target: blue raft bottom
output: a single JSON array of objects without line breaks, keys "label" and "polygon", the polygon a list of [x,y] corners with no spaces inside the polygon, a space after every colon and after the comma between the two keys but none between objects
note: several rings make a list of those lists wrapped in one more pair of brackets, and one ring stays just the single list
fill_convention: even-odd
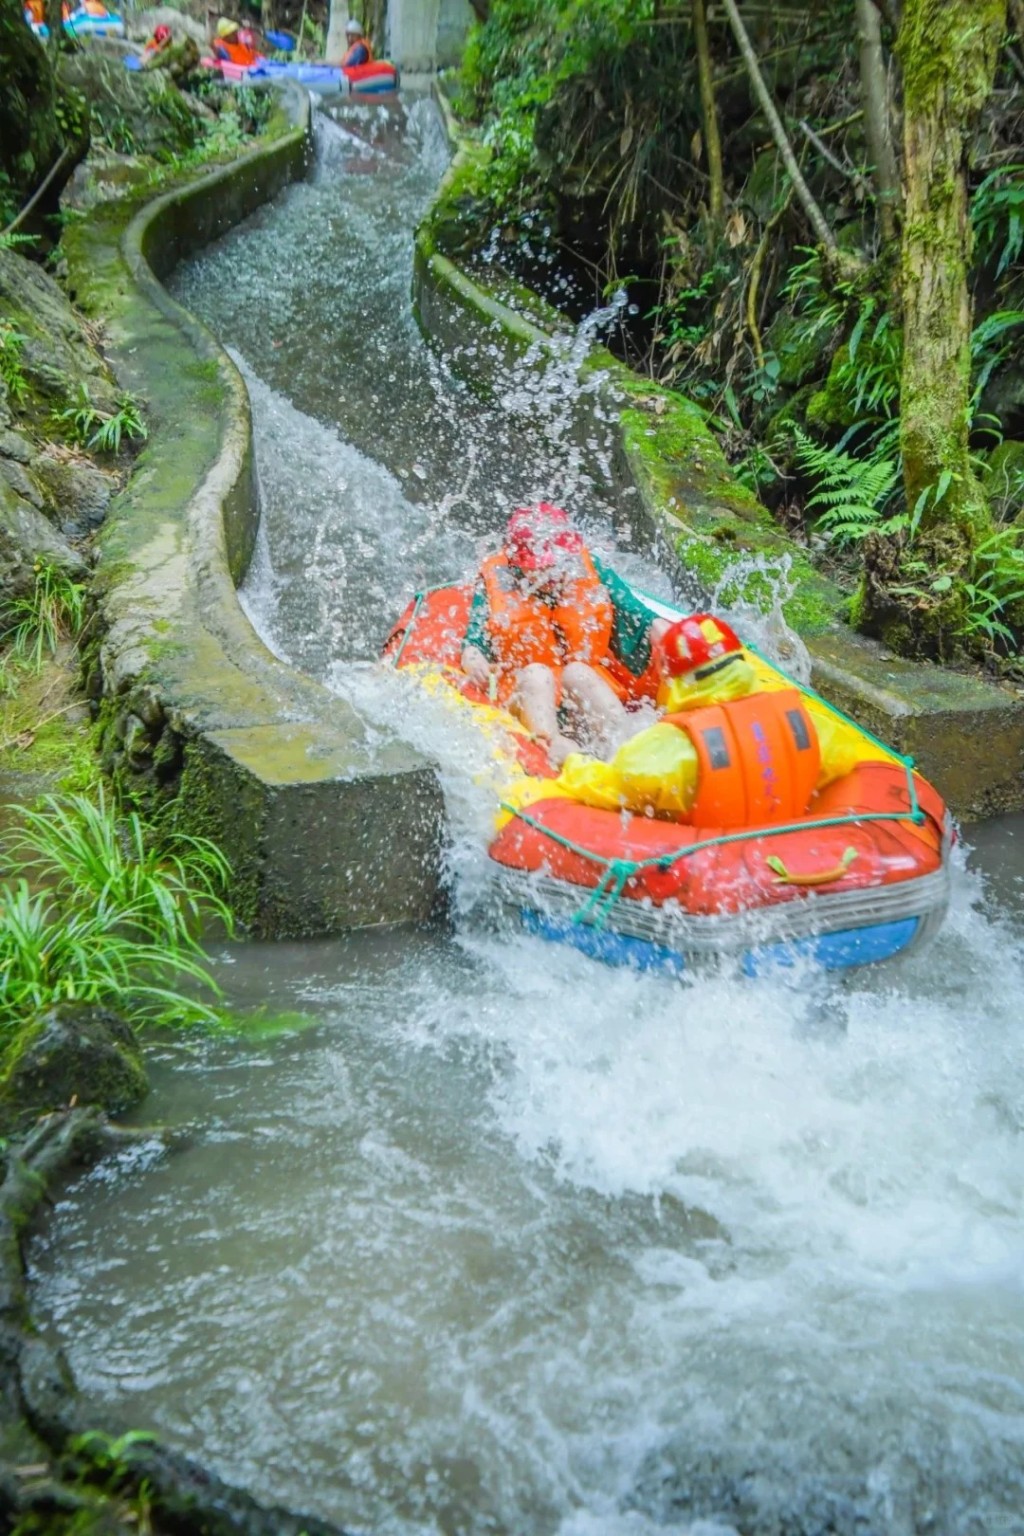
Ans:
[{"label": "blue raft bottom", "polygon": [[[742,953],[739,964],[744,974],[753,977],[808,961],[826,970],[840,970],[881,962],[891,958],[909,946],[918,931],[920,918],[910,918],[761,946]],[[551,918],[529,908],[521,908],[520,916],[524,930],[551,942],[563,943],[601,962],[642,971],[654,971],[681,977],[690,968],[685,956],[664,945],[571,921]]]}]

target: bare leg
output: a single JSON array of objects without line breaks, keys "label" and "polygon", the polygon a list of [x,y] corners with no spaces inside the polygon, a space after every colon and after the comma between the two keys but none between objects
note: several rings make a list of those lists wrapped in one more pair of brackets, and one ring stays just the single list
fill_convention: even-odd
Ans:
[{"label": "bare leg", "polygon": [[549,755],[553,766],[560,766],[567,755],[577,749],[576,745],[560,733],[558,717],[556,677],[551,669],[542,664],[531,664],[520,671],[516,680],[516,690],[510,702],[510,709],[534,735],[548,743]]},{"label": "bare leg", "polygon": [[586,744],[596,755],[604,757],[616,749],[630,732],[627,711],[612,687],[595,669],[584,663],[574,662],[566,666],[563,673],[563,691],[566,704],[579,719],[581,732],[587,738]]}]

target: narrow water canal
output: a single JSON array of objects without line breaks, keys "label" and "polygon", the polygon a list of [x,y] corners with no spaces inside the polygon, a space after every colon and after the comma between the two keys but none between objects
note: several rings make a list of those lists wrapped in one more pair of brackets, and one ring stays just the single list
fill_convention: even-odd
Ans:
[{"label": "narrow water canal", "polygon": [[[937,949],[837,989],[808,1013],[797,984],[718,977],[691,986],[609,970],[522,936],[491,934],[460,916],[452,933],[362,935],[329,944],[235,948],[221,967],[232,1000],[306,1011],[309,1027],[278,1038],[173,1042],[160,1048],[146,1118],[196,1127],[194,1142],[175,1157],[137,1151],[74,1185],[32,1255],[37,1299],[85,1388],[125,1427],[150,1426],[258,1494],[389,1536],[557,1533],[561,1536],[653,1536],[653,1532],[976,1536],[1024,1531],[1024,1090],[1020,1027],[1024,967],[1016,881],[1024,830],[1010,822],[980,834],[981,851],[958,869],[952,915]],[[601,423],[582,457],[568,435],[568,375],[547,378],[543,429],[522,427],[523,379],[487,408],[465,393],[420,343],[408,306],[412,228],[445,163],[434,109],[422,101],[399,115],[363,105],[321,123],[318,171],[179,273],[176,292],[237,352],[254,397],[266,536],[246,597],[255,621],[275,647],[436,753],[451,797],[460,910],[471,907],[488,796],[465,788],[470,751],[369,665],[391,616],[416,583],[464,571],[512,496],[547,494],[585,508],[589,531],[609,547],[614,509],[600,490]]]}]

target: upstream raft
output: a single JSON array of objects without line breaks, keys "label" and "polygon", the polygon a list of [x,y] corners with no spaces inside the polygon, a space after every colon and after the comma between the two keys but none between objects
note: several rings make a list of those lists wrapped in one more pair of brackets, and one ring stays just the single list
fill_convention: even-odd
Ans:
[{"label": "upstream raft", "polygon": [[259,56],[253,64],[243,64],[210,56],[202,59],[203,67],[219,72],[226,83],[245,84],[287,79],[328,92],[356,95],[380,95],[397,92],[400,82],[399,70],[390,62],[382,59],[357,66],[335,66],[324,62],[276,61]]},{"label": "upstream raft", "polygon": [[[545,750],[515,717],[495,705],[461,670],[460,658],[473,592],[473,583],[431,589],[415,596],[385,642],[384,655],[454,709],[465,712],[489,738],[505,787],[496,810],[495,835],[489,849],[499,901],[528,930],[611,963],[684,972],[727,955],[750,973],[805,957],[829,970],[881,962],[925,943],[939,930],[948,905],[952,821],[939,794],[901,757],[791,678],[751,646],[745,646],[763,691],[794,688],[829,711],[855,748],[856,767],[818,792],[803,817],[735,828],[693,824],[583,805],[565,794]],[[682,616],[668,606],[636,593],[653,618]]]}]

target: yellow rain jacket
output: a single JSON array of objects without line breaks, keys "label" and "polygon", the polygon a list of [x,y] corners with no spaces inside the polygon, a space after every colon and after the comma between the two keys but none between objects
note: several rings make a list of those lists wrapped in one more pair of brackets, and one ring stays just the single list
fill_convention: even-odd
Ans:
[{"label": "yellow rain jacket", "polygon": [[[598,808],[629,811],[677,820],[687,820],[696,798],[698,779],[698,754],[688,734],[673,724],[655,723],[623,744],[608,763],[580,754],[569,755],[554,788],[558,794]],[[733,665],[696,686],[684,679],[670,679],[663,686],[657,703],[668,713],[678,713],[723,703],[755,693],[791,687],[792,683],[746,652]],[[803,704],[817,732],[820,756],[817,790],[850,772],[857,763],[869,760],[892,761],[891,754],[866,739],[860,731],[811,695],[804,695]]]}]

